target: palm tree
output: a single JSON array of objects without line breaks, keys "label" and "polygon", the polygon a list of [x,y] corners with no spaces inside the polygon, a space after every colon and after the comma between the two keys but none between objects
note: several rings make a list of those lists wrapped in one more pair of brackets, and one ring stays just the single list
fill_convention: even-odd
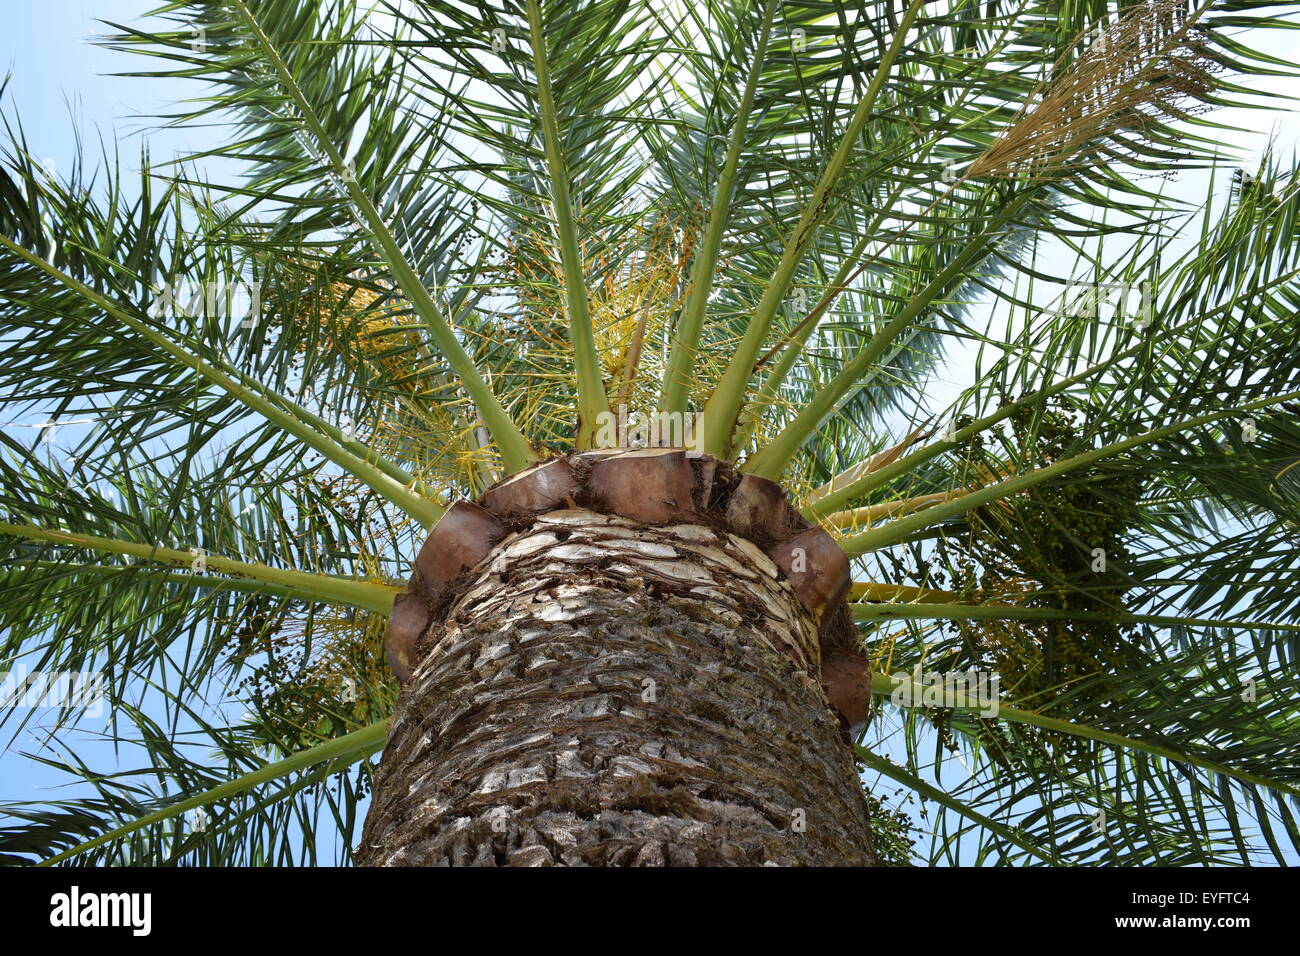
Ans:
[{"label": "palm tree", "polygon": [[[0,196],[4,419],[40,428],[3,434],[3,657],[9,670],[98,673],[112,719],[98,746],[72,735],[78,709],[61,709],[37,758],[82,782],[74,797],[6,804],[0,851],[13,863],[312,863],[336,836],[338,859],[373,865],[1040,863],[1180,864],[1293,859],[1300,837],[1300,709],[1295,692],[1300,501],[1300,181],[1277,157],[1228,176],[1221,106],[1256,104],[1259,78],[1295,75],[1293,66],[1251,48],[1249,27],[1284,27],[1258,0],[1051,3],[574,0],[345,2],[328,0],[197,0],[167,3],[143,28],[109,25],[108,46],[153,58],[149,75],[202,82],[165,125],[222,124],[217,147],[131,171],[109,150],[97,169],[47,176],[12,118]],[[1163,188],[1173,175],[1206,185],[1203,203]],[[103,744],[141,758],[109,766]]]}]

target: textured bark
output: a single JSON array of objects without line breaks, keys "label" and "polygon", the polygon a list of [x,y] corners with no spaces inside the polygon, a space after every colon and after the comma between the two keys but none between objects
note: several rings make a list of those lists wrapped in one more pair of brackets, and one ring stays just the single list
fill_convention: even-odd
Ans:
[{"label": "textured bark", "polygon": [[572,508],[541,515],[507,537],[468,573],[456,598],[424,632],[413,676],[400,699],[356,859],[361,865],[864,865],[874,863],[866,807],[841,724],[822,688],[818,625],[771,559],[754,543],[720,528],[692,523],[653,527],[621,517]]}]

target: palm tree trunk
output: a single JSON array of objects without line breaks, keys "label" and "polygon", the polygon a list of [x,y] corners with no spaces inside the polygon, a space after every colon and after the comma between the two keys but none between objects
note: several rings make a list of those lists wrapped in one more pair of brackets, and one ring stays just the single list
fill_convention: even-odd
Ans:
[{"label": "palm tree trunk", "polygon": [[691,523],[654,527],[612,515],[572,508],[550,513],[505,539],[476,567],[434,631],[397,707],[356,860],[361,865],[864,865],[875,863],[865,801],[843,732],[818,680],[818,628],[774,563],[755,544],[720,529]]}]

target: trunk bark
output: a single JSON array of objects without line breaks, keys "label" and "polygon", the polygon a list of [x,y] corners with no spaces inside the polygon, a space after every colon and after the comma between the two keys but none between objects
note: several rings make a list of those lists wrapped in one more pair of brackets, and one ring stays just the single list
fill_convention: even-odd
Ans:
[{"label": "trunk bark", "polygon": [[749,540],[698,523],[653,527],[613,515],[573,508],[542,515],[530,527],[505,538],[473,569],[464,589],[424,638],[424,653],[398,704],[356,860],[360,865],[874,865],[866,805],[842,727],[819,681],[818,628],[772,560]]}]

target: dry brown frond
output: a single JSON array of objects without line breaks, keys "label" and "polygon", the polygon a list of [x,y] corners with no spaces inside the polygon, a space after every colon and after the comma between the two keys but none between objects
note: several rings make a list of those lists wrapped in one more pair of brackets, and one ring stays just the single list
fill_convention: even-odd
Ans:
[{"label": "dry brown frond", "polygon": [[1216,64],[1207,56],[1204,30],[1196,23],[1198,13],[1179,0],[1162,0],[1129,8],[1075,59],[1037,89],[1010,125],[968,169],[962,178],[1002,177],[1024,174],[1049,175],[1069,166],[1088,143],[1126,128],[1143,130],[1163,117],[1187,113],[1186,102],[1202,98],[1213,89]]}]

